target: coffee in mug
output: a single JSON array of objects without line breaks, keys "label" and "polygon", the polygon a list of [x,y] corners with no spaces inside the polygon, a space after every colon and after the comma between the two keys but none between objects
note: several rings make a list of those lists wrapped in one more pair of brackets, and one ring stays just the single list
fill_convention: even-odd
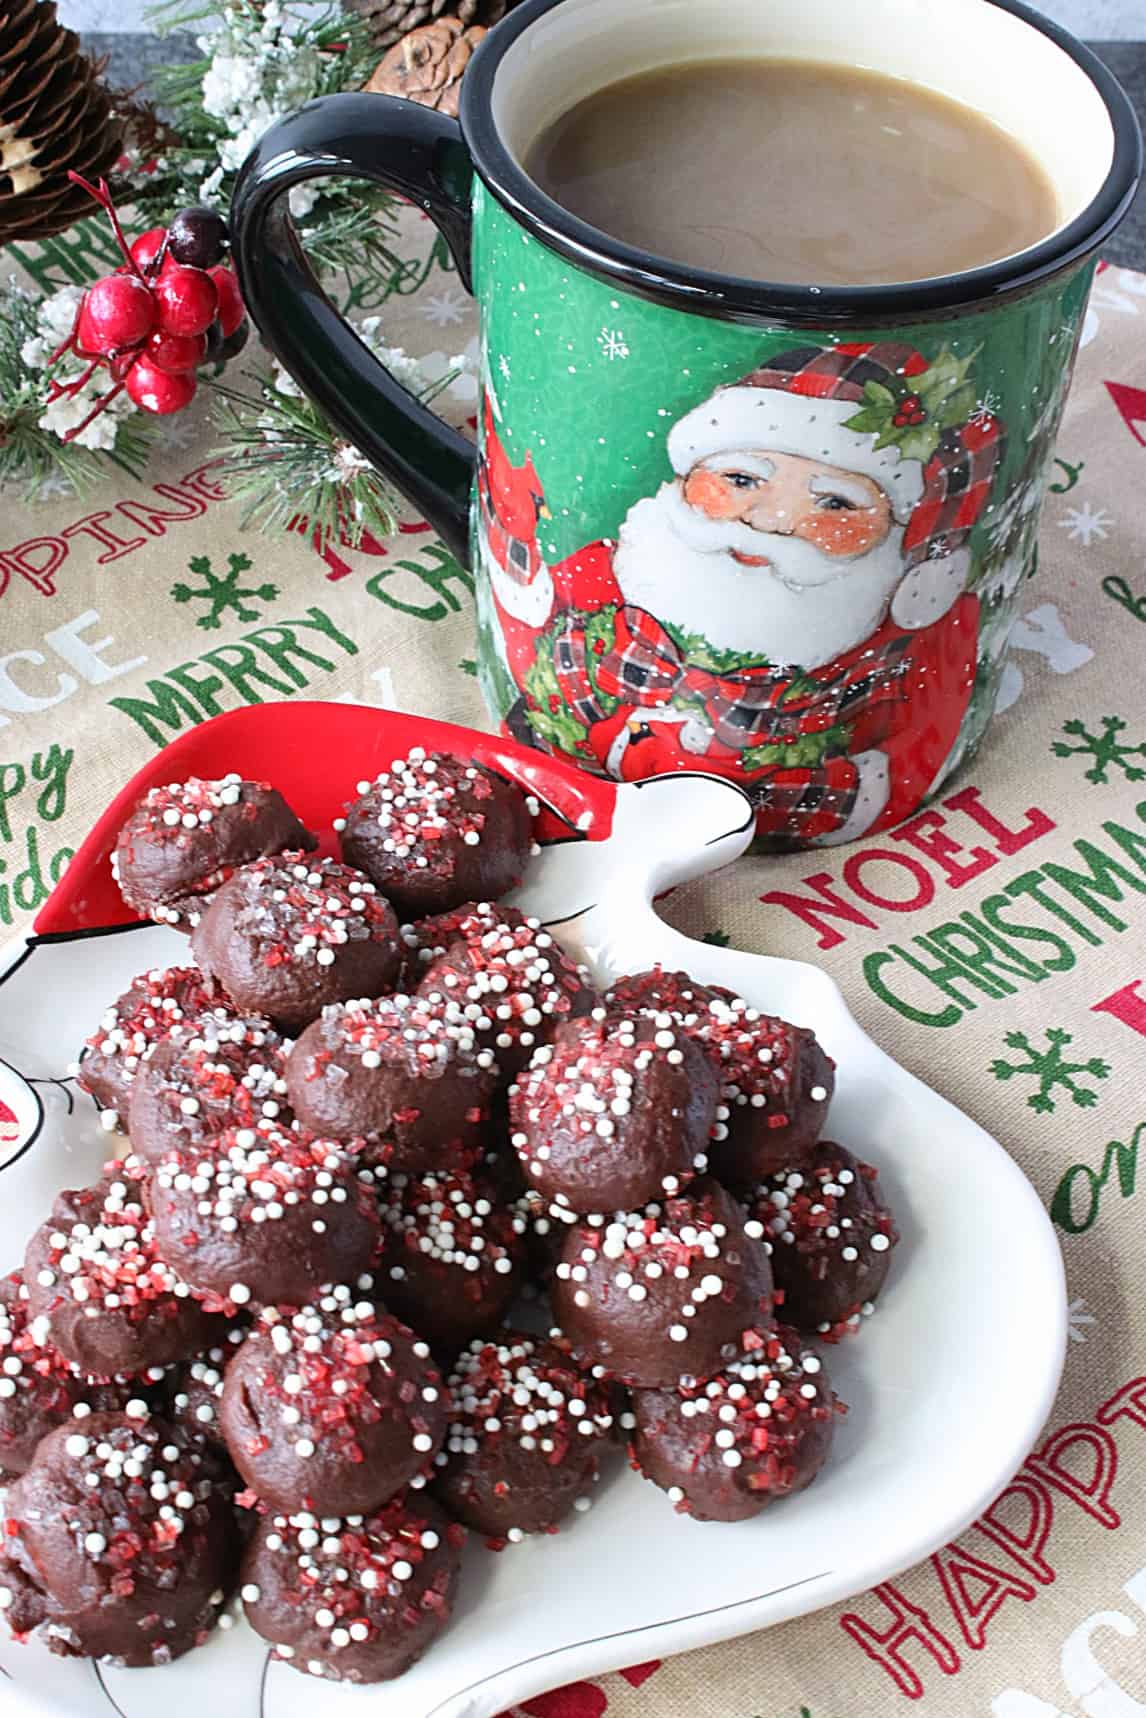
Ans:
[{"label": "coffee in mug", "polygon": [[665,66],[614,82],[578,102],[548,126],[526,157],[526,171],[564,209],[630,245],[698,267],[768,281],[859,285],[924,279],[975,267],[1027,248],[1054,230],[1059,212],[1051,179],[1029,150],[986,115],[908,79],[822,62],[744,57]]},{"label": "coffee in mug", "polygon": [[[1038,515],[1097,253],[1130,203],[1142,157],[1129,101],[1090,50],[1015,0],[522,0],[486,38],[464,74],[460,124],[412,103],[361,93],[317,101],[266,133],[236,186],[230,225],[245,301],[270,346],[344,434],[417,503],[475,579],[478,675],[492,715],[510,734],[627,784],[680,771],[721,776],[744,789],[768,847],[827,846],[879,835],[910,816],[972,758],[1000,693],[1009,634],[1034,568]],[[292,185],[361,175],[415,200],[436,222],[481,310],[481,365],[476,449],[405,392],[325,300],[287,215]],[[601,169],[578,181],[578,160]]]}]

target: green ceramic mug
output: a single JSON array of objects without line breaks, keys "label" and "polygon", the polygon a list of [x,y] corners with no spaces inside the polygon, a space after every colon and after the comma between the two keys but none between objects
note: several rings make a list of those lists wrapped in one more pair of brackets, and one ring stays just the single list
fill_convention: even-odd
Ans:
[{"label": "green ceramic mug", "polygon": [[[1127,209],[1142,165],[1139,131],[1124,92],[1090,51],[1016,0],[864,0],[525,0],[485,40],[464,77],[460,124],[409,103],[361,94],[326,98],[270,130],[244,169],[232,209],[236,257],[249,308],[270,346],[344,433],[412,498],[477,577],[480,679],[492,714],[517,736],[622,780],[683,769],[726,775],[751,794],[762,838],[776,846],[841,843],[909,816],[978,745],[995,705],[1009,630],[1034,558],[1039,508],[1098,248]],[[623,75],[698,58],[751,53],[863,65],[929,86],[988,115],[1032,151],[1057,191],[1060,225],[1025,252],[953,275],[885,286],[776,285],[711,273],[639,251],[582,222],[545,195],[521,165],[540,130],[579,99]],[[481,311],[482,399],[477,450],[411,398],[363,347],[319,291],[288,219],[286,191],[329,174],[366,176],[412,198],[436,220]],[[861,491],[880,529],[815,543],[770,530],[767,504],[729,526],[703,508],[706,483],[755,484],[764,498],[778,476],[809,488],[788,507]]]}]

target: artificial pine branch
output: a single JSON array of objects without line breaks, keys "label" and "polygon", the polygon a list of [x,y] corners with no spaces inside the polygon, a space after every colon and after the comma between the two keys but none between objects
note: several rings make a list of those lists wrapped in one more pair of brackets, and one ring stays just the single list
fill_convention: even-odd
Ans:
[{"label": "artificial pine branch", "polygon": [[[150,14],[161,32],[197,30],[201,58],[157,69],[151,81],[155,103],[170,116],[172,133],[157,151],[137,141],[120,195],[134,203],[144,222],[165,223],[180,204],[208,200],[228,209],[241,156],[254,143],[254,135],[237,140],[235,128],[252,120],[251,105],[260,115],[257,129],[315,97],[360,88],[372,72],[377,56],[366,19],[334,5],[317,15],[292,3],[225,0],[220,21],[219,7],[194,0],[169,0]],[[320,270],[346,276],[350,298],[380,302],[406,267],[394,248],[398,200],[380,189],[331,181],[315,184],[312,207],[298,217],[308,253]],[[228,114],[216,110],[226,79],[219,68],[240,63],[260,93]]]},{"label": "artificial pine branch", "polygon": [[81,493],[103,473],[108,459],[136,477],[142,474],[152,438],[138,414],[134,413],[117,421],[113,445],[101,452],[62,439],[55,429],[46,428],[41,421],[49,404],[51,389],[47,371],[26,361],[23,353],[28,343],[44,337],[40,321],[41,302],[14,284],[0,287],[0,485],[23,486],[31,497],[47,482],[62,482]]},{"label": "artificial pine branch", "polygon": [[[222,475],[232,498],[241,505],[240,523],[271,534],[303,528],[321,543],[338,542],[350,548],[359,547],[366,533],[380,539],[395,533],[400,498],[382,475],[339,435],[316,405],[296,390],[288,378],[250,377],[252,392],[243,392],[218,382],[214,389],[219,401],[217,420],[223,439],[214,469]],[[458,374],[452,370],[434,384],[420,386],[415,395],[424,405],[437,397]]]}]

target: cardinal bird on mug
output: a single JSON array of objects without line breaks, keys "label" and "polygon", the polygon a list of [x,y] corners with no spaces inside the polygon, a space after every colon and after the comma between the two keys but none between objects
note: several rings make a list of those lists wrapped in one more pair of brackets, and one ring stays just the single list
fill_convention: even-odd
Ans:
[{"label": "cardinal bird on mug", "polygon": [[515,468],[502,445],[491,389],[486,391],[478,482],[480,543],[509,672],[521,696],[517,713],[537,740],[623,781],[686,768],[727,776],[751,792],[760,830],[775,846],[841,843],[902,821],[937,780],[956,742],[975,682],[979,617],[969,536],[990,500],[1003,446],[1002,425],[976,401],[969,360],[944,352],[929,361],[905,343],[866,343],[793,347],[716,391],[673,424],[666,445],[672,476],[628,509],[615,539],[600,539],[549,567],[537,534],[549,508],[531,456]]}]

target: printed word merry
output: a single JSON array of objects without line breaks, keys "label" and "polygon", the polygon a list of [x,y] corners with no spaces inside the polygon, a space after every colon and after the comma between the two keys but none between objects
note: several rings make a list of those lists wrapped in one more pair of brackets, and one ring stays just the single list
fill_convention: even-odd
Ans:
[{"label": "printed word merry", "polygon": [[62,845],[45,858],[41,852],[41,834],[35,819],[46,825],[58,822],[66,810],[68,774],[75,754],[53,743],[47,750],[34,752],[29,762],[0,763],[0,900],[0,924],[12,925],[17,912],[34,912],[42,905],[72,856],[73,850]]},{"label": "printed word merry", "polygon": [[311,606],[303,617],[261,626],[244,633],[239,640],[215,647],[147,682],[145,696],[123,696],[110,699],[108,704],[130,718],[158,746],[166,745],[174,734],[234,705],[266,703],[268,696],[288,697],[308,687],[316,669],[329,674],[338,665],[339,653],[349,658],[358,654],[358,646],[319,608]]},{"label": "printed word merry", "polygon": [[91,543],[104,551],[95,557],[95,565],[106,565],[138,551],[155,539],[165,535],[169,527],[201,518],[212,504],[226,500],[226,493],[209,464],[196,468],[174,483],[158,483],[150,486],[151,499],[124,499],[113,507],[88,514],[52,534],[36,536],[0,550],[0,597],[5,593],[13,577],[19,577],[44,597],[57,595],[57,575],[71,555]]},{"label": "printed word merry", "polygon": [[[1069,865],[1050,861],[1015,878],[971,910],[910,939],[864,957],[863,975],[877,999],[919,1025],[950,1028],[983,1000],[1012,996],[1021,985],[1041,983],[1053,974],[1071,971],[1077,963],[1079,948],[1101,947],[1107,934],[1126,932],[1129,920],[1111,910],[1130,894],[1146,894],[1146,835],[1109,819],[1100,826],[1106,842],[1080,838],[1072,844],[1078,863]],[[1137,817],[1146,823],[1146,800],[1135,807]]]},{"label": "printed word merry", "polygon": [[[813,893],[805,896],[788,890],[772,890],[760,896],[761,902],[784,907],[817,933],[819,949],[830,950],[848,939],[833,920],[868,929],[878,929],[881,921],[870,914],[873,907],[884,913],[913,913],[931,905],[939,888],[956,890],[1055,829],[1054,821],[1040,809],[1029,808],[1016,828],[984,806],[980,790],[969,786],[941,803],[956,815],[955,829],[965,837],[962,842],[949,828],[950,821],[938,809],[928,809],[887,835],[899,848],[865,847],[845,860],[839,882],[830,871],[818,872],[801,879]],[[974,825],[972,833],[958,823],[960,816]],[[990,847],[981,842],[984,834],[990,839]],[[965,840],[977,841],[968,849]]]},{"label": "printed word merry", "polygon": [[[959,1543],[946,1546],[929,1560],[942,1596],[928,1609],[916,1603],[891,1581],[879,1584],[863,1599],[866,1614],[850,1611],[839,1618],[842,1629],[910,1700],[924,1696],[924,1671],[953,1675],[962,1668],[961,1650],[980,1651],[986,1646],[989,1627],[1005,1604],[1031,1602],[1057,1578],[1050,1554],[1057,1513],[1068,1517],[1065,1537],[1075,1536],[1085,1523],[1107,1532],[1119,1530],[1123,1520],[1112,1498],[1121,1458],[1113,1427],[1121,1434],[1133,1427],[1146,1434],[1146,1376],[1136,1376],[1100,1405],[1092,1420],[1068,1424],[1052,1434],[1024,1463],[1017,1475]],[[1072,1694],[1085,1692],[1074,1684],[1064,1651],[1063,1673]],[[1142,1544],[1142,1525],[1136,1523],[1130,1534],[1135,1545]],[[974,1534],[989,1541],[988,1546],[964,1543]],[[997,1718],[1021,1718],[1018,1706]],[[1104,1712],[1113,1718],[1117,1708],[1108,1705]],[[1083,1700],[1084,1710],[1100,1714]],[[875,1613],[871,1599],[883,1609]]]}]

